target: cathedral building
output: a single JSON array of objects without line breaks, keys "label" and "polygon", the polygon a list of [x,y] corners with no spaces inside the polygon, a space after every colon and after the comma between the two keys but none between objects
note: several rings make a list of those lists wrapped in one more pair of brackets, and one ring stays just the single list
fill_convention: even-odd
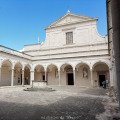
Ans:
[{"label": "cathedral building", "polygon": [[43,82],[43,81],[47,82],[47,85],[53,85],[66,86],[70,85],[78,87],[101,87],[103,81],[109,81],[109,85],[113,87],[114,83],[112,77],[112,72],[109,52],[108,49],[108,36],[102,36],[98,33],[97,28],[97,19],[90,17],[78,15],[69,12],[45,28],[46,33],[46,37],[44,42],[35,44],[25,45],[22,52],[11,49],[1,45],[0,48],[0,86],[5,86],[28,85],[32,85],[33,81]]}]

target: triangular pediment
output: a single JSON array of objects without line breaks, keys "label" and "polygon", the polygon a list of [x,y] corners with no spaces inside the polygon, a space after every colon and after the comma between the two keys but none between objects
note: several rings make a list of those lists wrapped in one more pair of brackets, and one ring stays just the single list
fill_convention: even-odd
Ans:
[{"label": "triangular pediment", "polygon": [[47,28],[58,27],[59,26],[71,24],[81,22],[93,20],[97,20],[94,18],[93,18],[85,16],[78,15],[70,13],[65,14],[63,17],[62,17],[48,26]]}]

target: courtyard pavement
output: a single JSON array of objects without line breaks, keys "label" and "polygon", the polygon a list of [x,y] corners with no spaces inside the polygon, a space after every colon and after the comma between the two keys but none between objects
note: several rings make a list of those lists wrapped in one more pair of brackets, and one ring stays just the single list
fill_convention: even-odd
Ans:
[{"label": "courtyard pavement", "polygon": [[16,86],[14,87],[0,87],[0,120],[97,120],[97,116],[105,111],[104,107],[103,102],[107,100],[109,98],[105,95],[105,91],[104,89],[96,88],[78,88],[72,86],[68,87],[48,86],[53,88],[55,90],[53,91],[24,91],[25,87]]}]

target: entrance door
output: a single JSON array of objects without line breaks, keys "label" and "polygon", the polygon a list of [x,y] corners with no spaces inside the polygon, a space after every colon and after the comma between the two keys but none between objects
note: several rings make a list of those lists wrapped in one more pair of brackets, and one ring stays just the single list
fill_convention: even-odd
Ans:
[{"label": "entrance door", "polygon": [[102,82],[105,81],[105,75],[99,75],[99,85],[102,86],[103,86]]},{"label": "entrance door", "polygon": [[42,78],[44,82],[45,80],[45,75],[41,76],[44,78]]},{"label": "entrance door", "polygon": [[73,74],[74,73],[69,73],[67,74],[68,80],[68,85],[74,85]]}]

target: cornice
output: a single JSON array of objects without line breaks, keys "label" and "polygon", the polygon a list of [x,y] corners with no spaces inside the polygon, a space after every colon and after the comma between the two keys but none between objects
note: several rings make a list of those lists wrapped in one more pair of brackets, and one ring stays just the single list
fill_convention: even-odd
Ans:
[{"label": "cornice", "polygon": [[100,43],[92,44],[88,44],[84,45],[86,44],[82,45],[78,45],[74,44],[69,45],[65,45],[61,47],[49,48],[43,48],[36,50],[30,50],[26,51],[28,50],[22,52],[27,52],[25,53],[30,52],[44,51],[56,50],[69,48],[73,48],[82,47],[80,48],[84,47],[97,46],[107,44],[109,43],[107,43],[103,42],[105,43]]},{"label": "cornice", "polygon": [[73,57],[69,57],[61,58],[63,57],[57,58],[53,58],[41,59],[32,60],[32,62],[38,61],[49,60],[57,60],[66,59],[70,59],[81,58],[85,58],[98,57],[109,56],[109,54],[105,54],[103,55],[97,55],[85,56],[79,56]]}]

